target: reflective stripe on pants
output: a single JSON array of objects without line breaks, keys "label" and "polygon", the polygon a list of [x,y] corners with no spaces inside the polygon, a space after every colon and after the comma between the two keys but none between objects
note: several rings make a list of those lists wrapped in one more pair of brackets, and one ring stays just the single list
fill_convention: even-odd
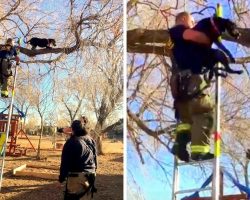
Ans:
[{"label": "reflective stripe on pants", "polygon": [[191,145],[191,152],[194,153],[208,153],[210,150],[210,146],[208,145]]},{"label": "reflective stripe on pants", "polygon": [[1,93],[3,95],[8,96],[8,90],[2,90]]},{"label": "reflective stripe on pants", "polygon": [[181,123],[177,125],[176,130],[175,129],[176,134],[184,132],[188,132],[186,131],[190,132],[191,130],[191,125],[188,123]]}]

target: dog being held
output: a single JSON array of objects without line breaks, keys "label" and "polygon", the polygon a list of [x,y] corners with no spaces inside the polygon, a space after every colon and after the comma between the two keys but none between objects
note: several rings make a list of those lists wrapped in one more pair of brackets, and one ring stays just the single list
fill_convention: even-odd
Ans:
[{"label": "dog being held", "polygon": [[33,37],[33,39],[32,37],[29,41],[25,42],[28,43],[33,47],[31,48],[32,50],[36,49],[37,46],[43,48],[52,48],[51,45],[56,46],[56,42],[55,39],[49,39]]},{"label": "dog being held", "polygon": [[[236,28],[236,24],[228,19],[218,17],[214,16],[214,17],[202,19],[203,20],[199,21],[193,29],[203,33],[207,35],[211,42],[209,46],[202,45],[197,43],[191,42],[190,51],[191,57],[190,55],[189,60],[187,66],[191,66],[192,73],[199,74],[204,73],[210,70],[209,78],[212,79],[213,73],[218,76],[219,75],[225,77],[227,76],[227,73],[240,74],[244,72],[241,70],[234,70],[230,68],[229,64],[229,60],[235,64],[235,60],[230,52],[220,41],[219,37],[221,36],[223,32],[227,31],[233,38],[238,39],[240,34]],[[226,68],[221,68],[219,69],[214,66],[219,62]],[[221,50],[210,48],[214,42]],[[218,72],[219,70],[226,72],[226,74]]]}]

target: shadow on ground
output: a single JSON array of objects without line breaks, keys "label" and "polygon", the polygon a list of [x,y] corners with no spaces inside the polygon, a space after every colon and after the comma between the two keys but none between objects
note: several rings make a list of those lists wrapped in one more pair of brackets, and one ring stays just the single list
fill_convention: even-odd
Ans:
[{"label": "shadow on ground", "polygon": [[[56,181],[49,181],[38,179],[26,177],[8,177],[13,183],[22,181],[25,184],[21,185],[17,185],[13,184],[12,186],[4,187],[4,184],[0,195],[0,199],[9,200],[59,200],[63,199],[63,193],[64,187],[59,187]],[[94,200],[123,200],[123,175],[98,175],[96,181],[96,185],[98,192],[94,196]],[[30,183],[31,179],[33,182],[33,184]]]}]

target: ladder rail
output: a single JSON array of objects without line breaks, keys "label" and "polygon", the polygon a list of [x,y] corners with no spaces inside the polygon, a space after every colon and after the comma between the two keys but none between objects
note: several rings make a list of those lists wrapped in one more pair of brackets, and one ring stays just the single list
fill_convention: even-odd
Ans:
[{"label": "ladder rail", "polygon": [[11,120],[13,108],[14,98],[15,92],[14,92],[16,84],[17,74],[17,69],[19,65],[16,64],[15,67],[14,78],[13,82],[12,91],[11,101],[8,114],[8,118],[6,130],[6,138],[5,142],[3,146],[3,154],[2,159],[1,157],[0,160],[1,158],[2,160],[2,165],[0,171],[0,192],[2,188],[2,184],[4,168],[6,153],[7,142],[8,140],[10,130]]},{"label": "ladder rail", "polygon": [[174,164],[173,177],[173,181],[172,196],[172,200],[176,200],[176,193],[178,189],[179,183],[179,176],[178,169],[179,171],[178,166],[178,160],[176,156],[174,158]]},{"label": "ladder rail", "polygon": [[[216,115],[215,120],[216,118],[216,124],[214,138],[214,153],[215,157],[214,160],[214,164],[213,168],[214,172],[212,182],[212,188],[213,186],[212,195],[212,200],[219,200],[220,194],[220,156],[221,152],[220,145],[221,147],[220,123],[221,112],[220,111],[221,102],[220,98],[221,88],[221,77],[219,76],[217,76],[216,81],[215,91],[216,97],[215,95],[216,111]],[[222,7],[218,2],[216,10],[216,16],[219,17],[223,17],[223,12]],[[222,67],[221,66],[220,62],[219,64],[218,62],[218,68]],[[219,40],[221,39],[220,37]]]},{"label": "ladder rail", "polygon": [[212,187],[207,187],[205,188],[197,188],[191,189],[181,190],[176,192],[175,195],[180,194],[188,193],[195,192],[207,191],[211,191],[212,189]]},{"label": "ladder rail", "polygon": [[[214,171],[212,183],[213,190],[212,191],[212,200],[219,200],[220,190],[220,107],[221,103],[220,99],[221,83],[221,77],[217,77],[216,84],[216,119],[216,125],[214,137],[214,152],[215,156],[213,166]],[[218,65],[219,67],[219,64]]]},{"label": "ladder rail", "polygon": [[211,164],[212,162],[211,161],[215,159],[211,159],[209,160],[204,160],[198,161],[184,162],[178,162],[177,165],[178,167],[183,166],[189,165],[194,166],[200,165],[199,166],[203,164]]}]

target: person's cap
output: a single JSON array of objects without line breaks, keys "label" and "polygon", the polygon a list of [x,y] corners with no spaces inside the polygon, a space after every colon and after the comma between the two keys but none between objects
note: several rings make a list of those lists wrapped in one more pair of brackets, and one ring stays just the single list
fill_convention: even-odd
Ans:
[{"label": "person's cap", "polygon": [[71,125],[72,130],[74,134],[74,135],[79,136],[86,135],[87,133],[81,121],[79,120],[74,120]]},{"label": "person's cap", "polygon": [[71,125],[71,127],[73,131],[77,131],[81,129],[82,129],[83,125],[82,127],[82,122],[79,120],[74,120]]}]

